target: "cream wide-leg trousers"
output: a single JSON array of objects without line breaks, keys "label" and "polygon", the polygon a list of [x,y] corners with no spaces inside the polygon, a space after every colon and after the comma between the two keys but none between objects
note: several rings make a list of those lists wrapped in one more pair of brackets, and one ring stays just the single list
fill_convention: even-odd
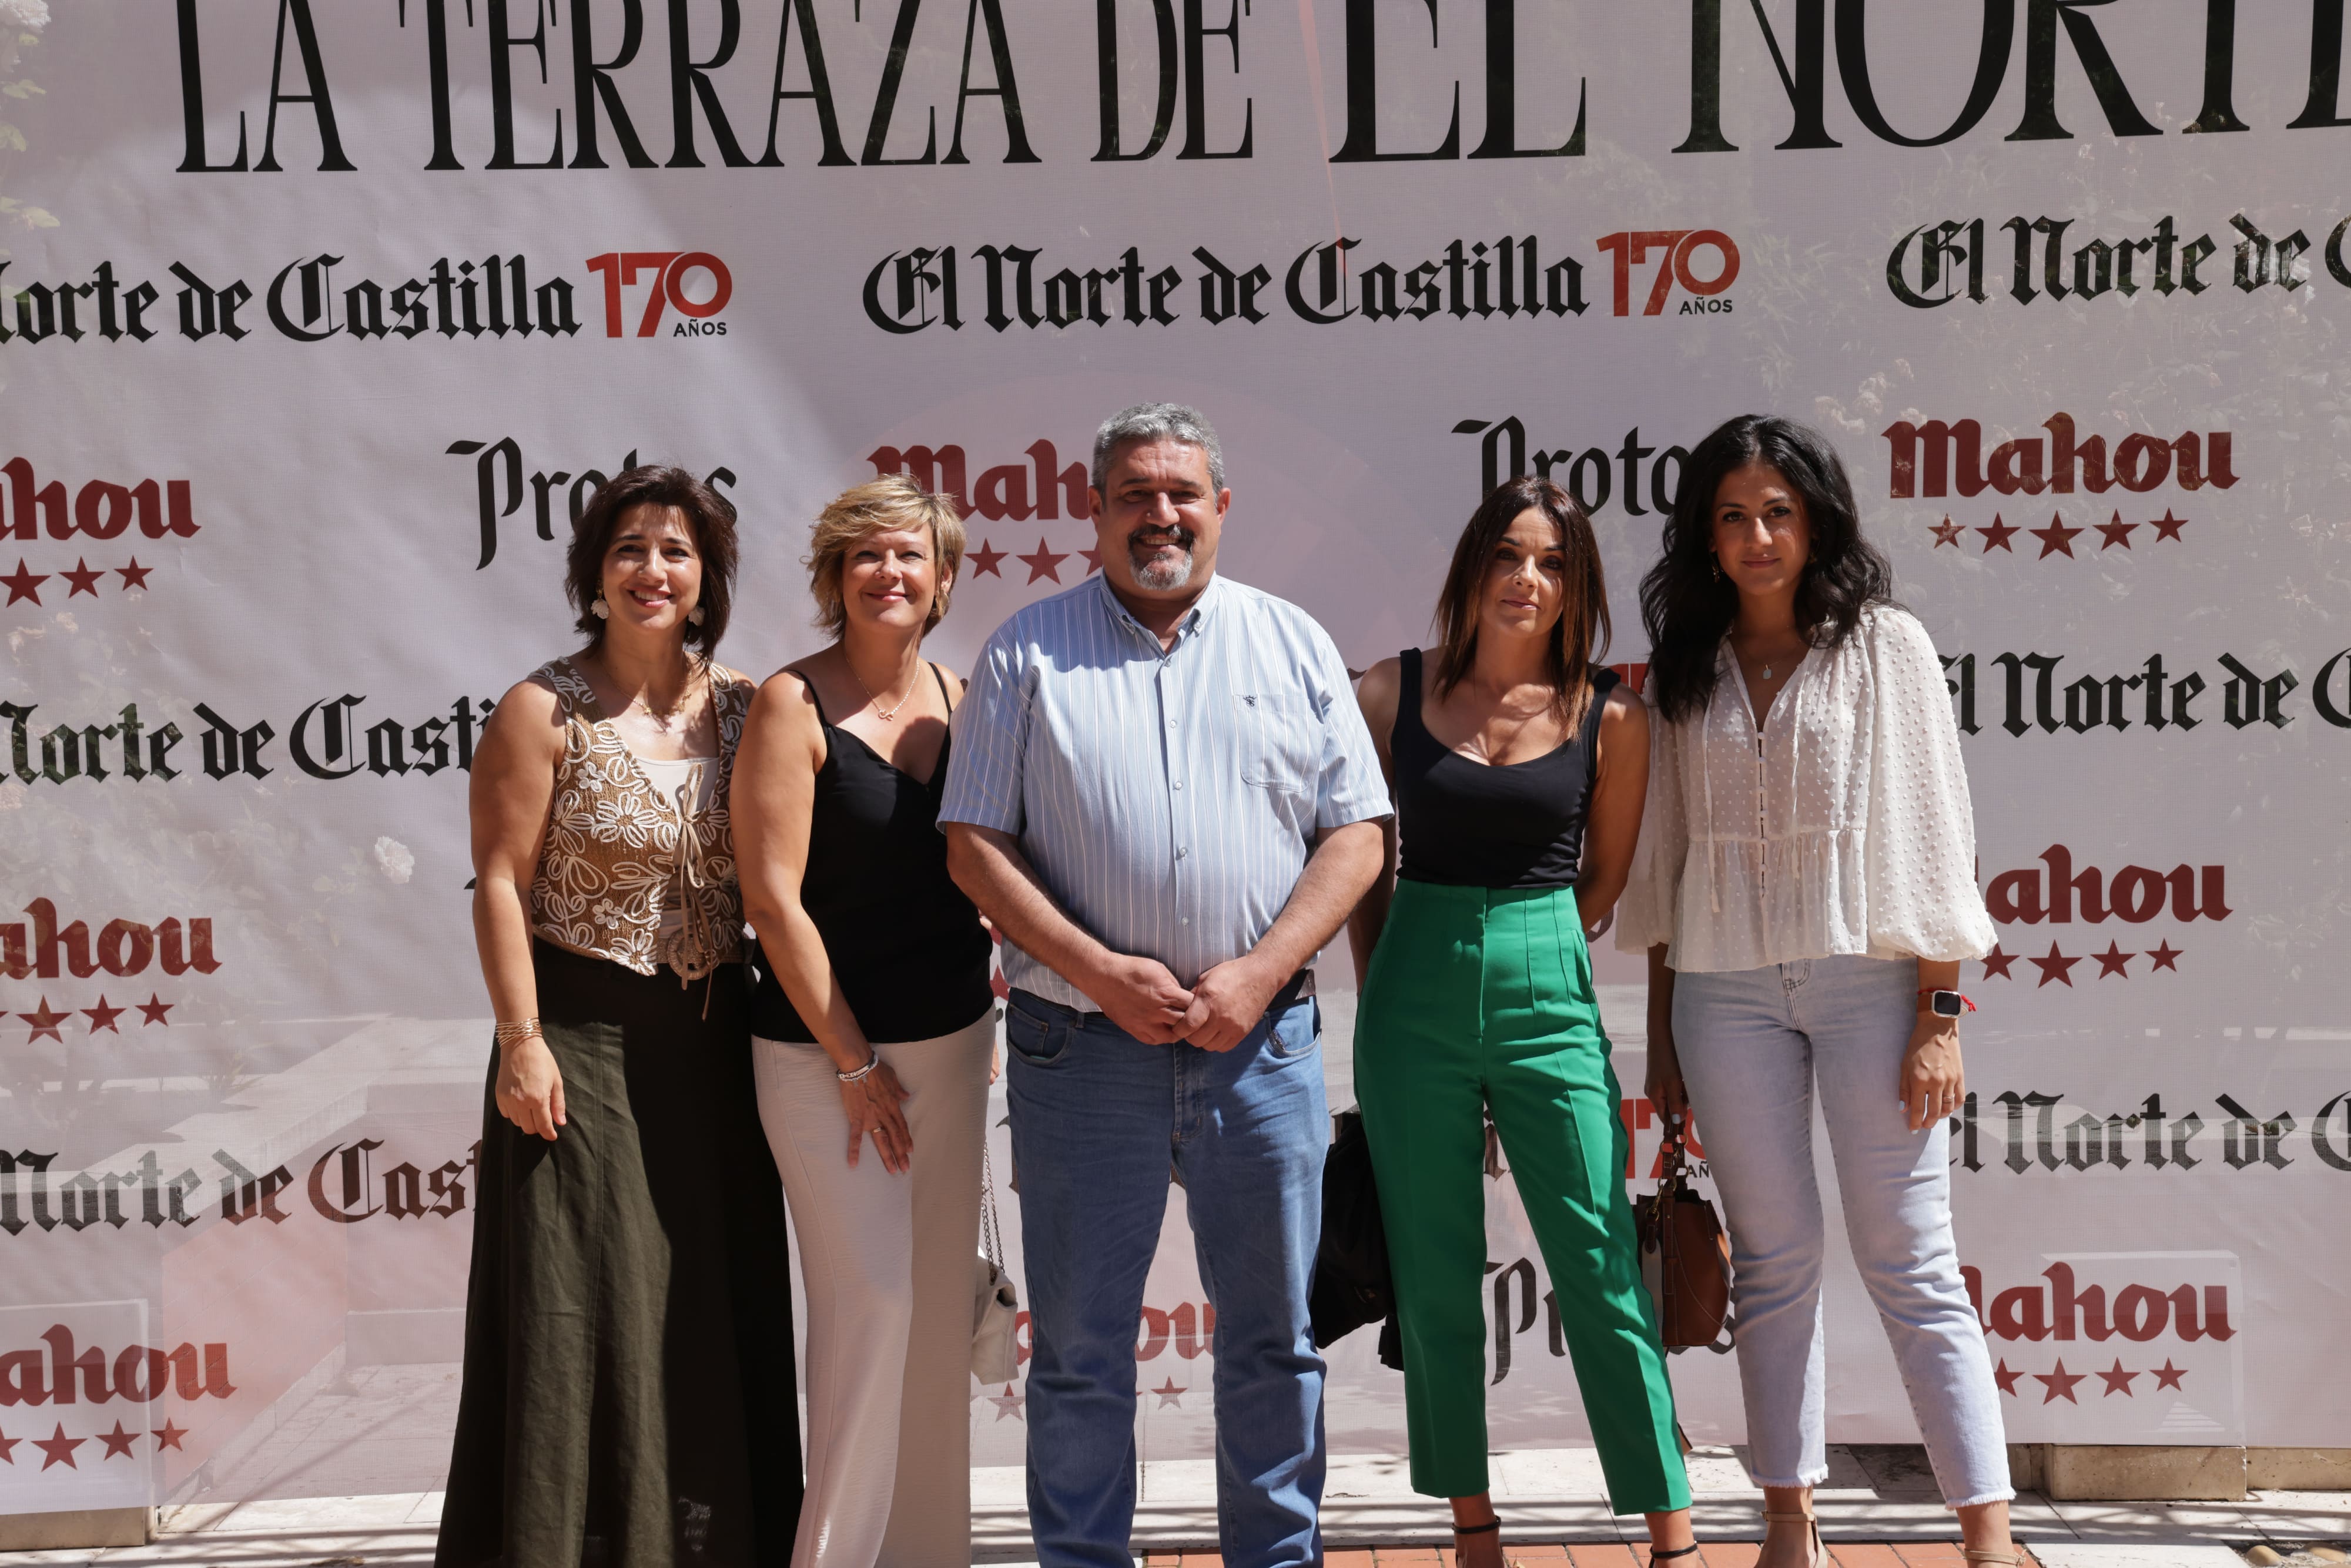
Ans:
[{"label": "cream wide-leg trousers", "polygon": [[848,1123],[834,1065],[819,1046],[754,1039],[758,1108],[786,1191],[807,1289],[807,1485],[792,1560],[795,1568],[957,1568],[970,1563],[969,1451],[970,1362],[986,1112],[995,1023],[992,1012],[949,1037],[875,1047],[910,1095],[902,1104],[914,1145],[909,1172],[889,1173],[868,1137],[854,1168],[847,1163]]}]

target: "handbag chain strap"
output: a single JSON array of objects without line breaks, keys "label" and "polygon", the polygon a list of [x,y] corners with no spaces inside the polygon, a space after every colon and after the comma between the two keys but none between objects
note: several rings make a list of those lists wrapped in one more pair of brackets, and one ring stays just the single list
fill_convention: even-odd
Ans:
[{"label": "handbag chain strap", "polygon": [[1683,1118],[1668,1118],[1661,1155],[1660,1181],[1656,1194],[1656,1200],[1661,1207],[1687,1186],[1687,1177],[1686,1164],[1687,1136],[1686,1123]]},{"label": "handbag chain strap", "polygon": [[988,1138],[983,1134],[983,1198],[981,1218],[981,1239],[983,1249],[990,1263],[1000,1275],[1004,1272],[1004,1254],[992,1175],[992,1162],[988,1149]]}]

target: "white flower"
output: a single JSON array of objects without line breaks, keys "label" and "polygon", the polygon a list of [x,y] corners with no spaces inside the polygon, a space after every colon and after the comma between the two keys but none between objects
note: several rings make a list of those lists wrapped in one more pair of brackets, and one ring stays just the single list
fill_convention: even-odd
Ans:
[{"label": "white flower", "polygon": [[0,0],[0,27],[17,28],[37,32],[51,19],[47,0]]},{"label": "white flower", "polygon": [[[414,855],[405,845],[388,836],[381,836],[376,840],[371,849],[376,866],[395,884],[405,884],[412,879],[415,866]],[[11,0],[0,0],[0,5],[9,4]]]}]

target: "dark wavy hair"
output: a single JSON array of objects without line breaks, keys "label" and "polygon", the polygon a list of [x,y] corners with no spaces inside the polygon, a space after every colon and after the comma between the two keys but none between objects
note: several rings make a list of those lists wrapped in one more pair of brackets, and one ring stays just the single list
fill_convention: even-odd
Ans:
[{"label": "dark wavy hair", "polygon": [[588,652],[601,647],[607,625],[590,609],[601,593],[603,566],[612,538],[629,512],[640,506],[677,507],[684,514],[704,570],[697,606],[704,613],[703,622],[685,626],[684,642],[707,656],[717,645],[728,623],[738,557],[735,507],[703,481],[675,466],[647,465],[622,471],[598,489],[574,526],[567,555],[566,594],[577,612],[576,627],[588,636]]},{"label": "dark wavy hair", "polygon": [[1892,567],[1863,535],[1849,476],[1840,458],[1823,436],[1805,425],[1774,416],[1749,414],[1730,419],[1700,441],[1682,466],[1678,493],[1662,535],[1662,554],[1640,584],[1641,616],[1651,644],[1647,685],[1662,716],[1671,722],[1704,710],[1716,685],[1719,647],[1736,617],[1739,594],[1733,582],[1717,570],[1713,515],[1717,492],[1725,476],[1750,462],[1775,469],[1802,502],[1810,535],[1809,551],[1793,605],[1797,622],[1813,648],[1833,649],[1853,633],[1867,606],[1892,602]]},{"label": "dark wavy hair", "polygon": [[1434,685],[1440,695],[1449,694],[1470,673],[1476,653],[1479,592],[1489,560],[1513,521],[1524,511],[1536,509],[1560,529],[1566,564],[1563,602],[1548,653],[1547,672],[1554,688],[1554,708],[1565,724],[1580,722],[1594,653],[1606,650],[1612,632],[1600,554],[1590,518],[1570,493],[1546,477],[1520,476],[1499,485],[1484,498],[1460,535],[1435,612],[1439,645]]}]

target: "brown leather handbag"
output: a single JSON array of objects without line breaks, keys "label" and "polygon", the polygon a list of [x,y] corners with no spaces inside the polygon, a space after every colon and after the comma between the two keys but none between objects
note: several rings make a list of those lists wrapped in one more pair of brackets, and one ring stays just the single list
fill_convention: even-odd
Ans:
[{"label": "brown leather handbag", "polygon": [[1643,1280],[1656,1305],[1662,1343],[1668,1347],[1728,1347],[1727,1331],[1730,1322],[1730,1260],[1728,1238],[1710,1201],[1689,1186],[1685,1160],[1687,1134],[1678,1124],[1669,1122],[1660,1183],[1655,1193],[1635,1205]]}]

